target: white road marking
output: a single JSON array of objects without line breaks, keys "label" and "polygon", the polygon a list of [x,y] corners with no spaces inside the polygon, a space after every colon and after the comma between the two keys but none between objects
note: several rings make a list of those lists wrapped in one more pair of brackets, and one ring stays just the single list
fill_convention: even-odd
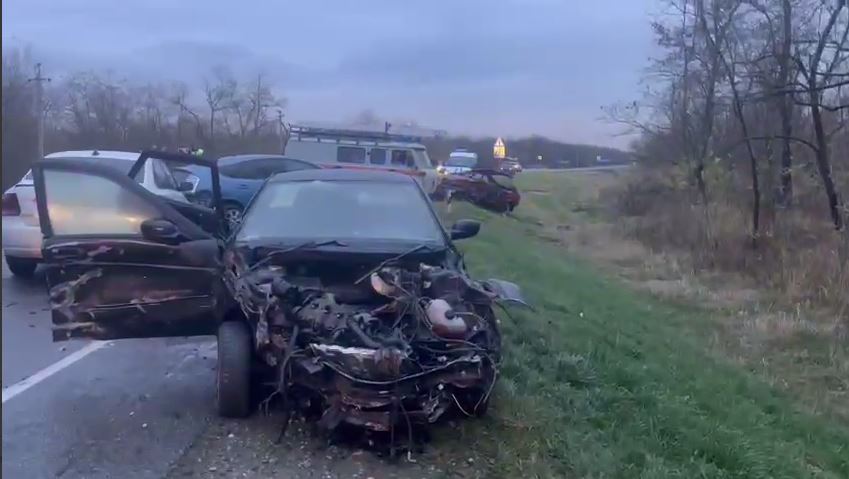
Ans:
[{"label": "white road marking", "polygon": [[53,375],[66,368],[90,354],[108,345],[110,341],[94,341],[60,360],[11,386],[7,387],[2,390],[2,403],[4,403]]}]

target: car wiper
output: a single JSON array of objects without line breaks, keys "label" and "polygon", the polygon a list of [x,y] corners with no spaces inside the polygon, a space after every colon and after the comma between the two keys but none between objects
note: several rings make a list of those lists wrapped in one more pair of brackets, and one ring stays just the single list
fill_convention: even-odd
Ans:
[{"label": "car wiper", "polygon": [[264,258],[248,268],[248,272],[252,271],[257,268],[269,262],[272,258],[290,253],[307,248],[313,248],[332,245],[343,247],[347,247],[348,244],[339,240],[331,239],[332,240],[318,241],[312,240],[295,245],[288,248],[273,251],[266,255]]},{"label": "car wiper", "polygon": [[425,249],[432,251],[441,248],[436,248],[432,245],[425,243],[421,243],[411,249],[393,257],[387,259],[383,261],[375,267],[358,279],[354,284],[358,284],[367,278],[372,274],[387,265],[398,261],[403,258],[409,255]]}]

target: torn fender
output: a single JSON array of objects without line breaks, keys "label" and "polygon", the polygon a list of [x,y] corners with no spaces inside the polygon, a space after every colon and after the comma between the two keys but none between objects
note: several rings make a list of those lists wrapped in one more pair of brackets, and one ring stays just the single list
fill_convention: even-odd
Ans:
[{"label": "torn fender", "polygon": [[526,302],[522,294],[519,286],[514,283],[497,279],[489,279],[480,283],[484,290],[491,295],[496,301],[507,304],[517,304],[533,309],[531,305]]}]

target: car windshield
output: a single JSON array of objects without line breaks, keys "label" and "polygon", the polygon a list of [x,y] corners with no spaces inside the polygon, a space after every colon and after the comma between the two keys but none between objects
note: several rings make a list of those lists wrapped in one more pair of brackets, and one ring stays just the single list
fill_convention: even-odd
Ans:
[{"label": "car windshield", "polygon": [[442,233],[427,203],[414,184],[396,182],[332,181],[269,182],[259,194],[244,219],[243,224],[237,235],[237,240],[243,241],[292,240],[321,240],[328,239],[351,240],[377,240],[444,244]]},{"label": "car windshield", "polygon": [[477,162],[476,158],[469,157],[465,157],[453,156],[446,162],[446,166],[453,167],[466,167],[471,168],[475,166]]}]

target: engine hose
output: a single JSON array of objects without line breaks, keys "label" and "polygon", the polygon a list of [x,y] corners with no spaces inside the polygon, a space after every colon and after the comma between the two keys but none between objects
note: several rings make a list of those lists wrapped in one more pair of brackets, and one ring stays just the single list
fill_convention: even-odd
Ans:
[{"label": "engine hose", "polygon": [[405,351],[409,346],[408,344],[399,338],[388,338],[384,341],[380,342],[366,334],[359,326],[357,323],[350,318],[347,322],[348,327],[358,336],[365,346],[374,349],[380,349],[389,346],[393,346]]}]

